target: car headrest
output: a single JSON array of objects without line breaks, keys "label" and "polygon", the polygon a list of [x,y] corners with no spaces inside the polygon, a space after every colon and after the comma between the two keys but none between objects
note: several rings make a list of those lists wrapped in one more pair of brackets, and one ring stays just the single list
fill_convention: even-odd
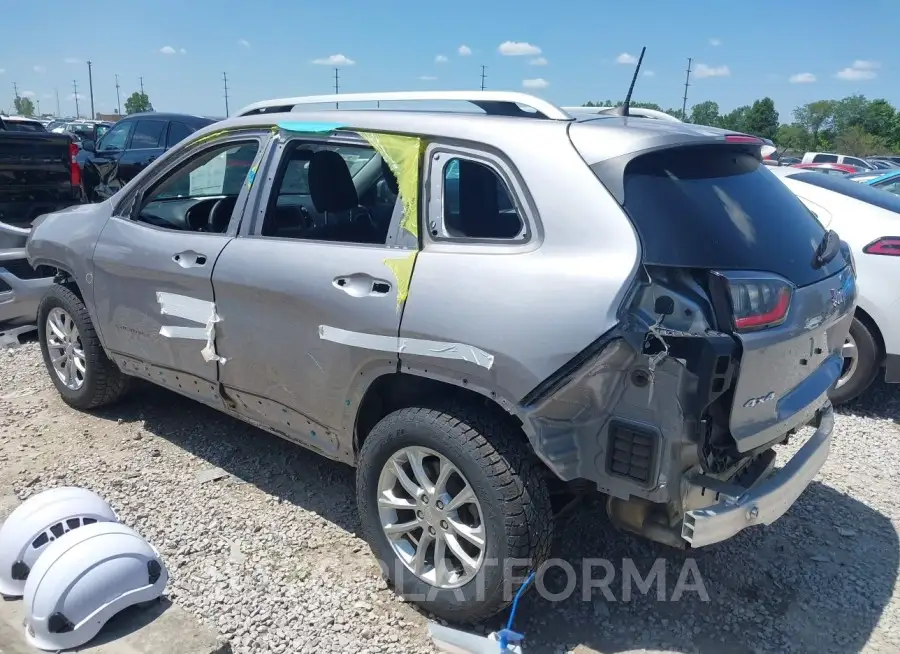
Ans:
[{"label": "car headrest", "polygon": [[310,160],[308,171],[308,181],[311,199],[317,212],[329,212],[344,211],[356,208],[359,204],[358,194],[348,167],[342,156],[333,150],[322,150],[315,153]]},{"label": "car headrest", "polygon": [[386,160],[382,159],[381,168],[382,168],[382,172],[386,185],[393,195],[399,195],[399,185],[396,176],[391,169]]}]

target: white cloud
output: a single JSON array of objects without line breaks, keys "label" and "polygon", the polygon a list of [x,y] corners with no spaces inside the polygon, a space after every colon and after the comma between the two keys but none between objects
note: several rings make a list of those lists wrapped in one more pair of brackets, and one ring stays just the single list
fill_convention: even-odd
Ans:
[{"label": "white cloud", "polygon": [[176,49],[169,45],[165,46],[160,49],[160,53],[167,55],[172,55],[176,53]]},{"label": "white cloud", "polygon": [[249,42],[245,39],[239,39],[238,42],[239,45],[246,48],[250,48],[251,47]]},{"label": "white cloud", "polygon": [[722,45],[722,40],[718,38],[710,38],[709,40],[709,44],[714,47],[717,47]]},{"label": "white cloud", "polygon": [[434,81],[438,79],[436,76],[424,75],[419,77],[420,80],[425,81]]},{"label": "white cloud", "polygon": [[41,74],[46,72],[46,68],[44,66],[40,65],[34,65],[33,68],[34,72],[37,73]]},{"label": "white cloud", "polygon": [[464,44],[458,47],[458,54],[461,56],[469,56],[472,54],[472,50],[466,45]]},{"label": "white cloud", "polygon": [[648,70],[643,72],[643,75],[649,77],[655,77],[655,72],[651,70]]},{"label": "white cloud", "polygon": [[629,64],[633,65],[637,63],[638,59],[637,57],[629,53],[625,52],[616,57],[616,63],[621,64]]},{"label": "white cloud", "polygon": [[446,63],[449,59],[444,55],[437,55],[434,61],[439,64],[442,63]]},{"label": "white cloud", "polygon": [[542,78],[536,78],[532,79],[525,79],[522,83],[523,87],[531,89],[541,89],[545,88],[549,86],[549,82]]},{"label": "white cloud", "polygon": [[536,56],[541,54],[542,52],[541,48],[526,42],[505,41],[498,47],[498,51],[501,55],[510,56]]},{"label": "white cloud", "polygon": [[64,63],[69,64],[78,64],[83,63],[79,59],[71,57],[68,57],[64,59]]},{"label": "white cloud", "polygon": [[806,72],[804,73],[798,73],[793,75],[789,77],[789,82],[793,84],[805,84],[812,83],[816,82],[816,76],[811,73]]},{"label": "white cloud", "polygon": [[80,101],[86,99],[86,98],[83,94],[79,93],[75,94],[69,94],[67,98],[69,101],[73,101],[76,99]]},{"label": "white cloud", "polygon": [[731,73],[729,67],[725,65],[717,66],[710,66],[703,63],[699,63],[693,74],[698,78],[721,77],[730,76]]},{"label": "white cloud", "polygon": [[837,72],[835,76],[839,79],[847,81],[857,81],[873,79],[877,77],[877,71],[880,67],[880,63],[875,61],[867,60],[855,60],[850,67],[845,68]]},{"label": "white cloud", "polygon": [[328,57],[315,59],[312,63],[319,65],[340,66],[345,66],[354,65],[355,61],[342,54],[335,54]]},{"label": "white cloud", "polygon": [[187,52],[185,48],[181,48],[179,51],[182,55],[186,54]]},{"label": "white cloud", "polygon": [[20,97],[32,99],[36,97],[36,94],[32,91],[26,90],[19,93]]},{"label": "white cloud", "polygon": [[538,57],[533,59],[529,62],[531,64],[529,65],[543,66],[548,64],[548,62],[546,58],[542,57]]}]

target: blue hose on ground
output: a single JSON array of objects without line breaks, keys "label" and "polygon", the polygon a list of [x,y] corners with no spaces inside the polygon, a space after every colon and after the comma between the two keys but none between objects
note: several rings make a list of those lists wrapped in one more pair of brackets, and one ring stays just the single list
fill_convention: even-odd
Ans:
[{"label": "blue hose on ground", "polygon": [[516,643],[524,639],[524,635],[513,631],[512,628],[519,600],[535,577],[535,572],[531,572],[517,592],[513,600],[506,628],[500,631],[498,635],[499,636],[500,652],[506,654],[508,644],[512,643]]}]

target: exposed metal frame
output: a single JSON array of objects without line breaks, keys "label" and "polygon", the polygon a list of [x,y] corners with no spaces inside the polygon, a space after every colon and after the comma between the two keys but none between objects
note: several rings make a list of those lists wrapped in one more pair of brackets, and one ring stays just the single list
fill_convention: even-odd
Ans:
[{"label": "exposed metal frame", "polygon": [[[351,94],[335,94],[281,98],[262,101],[248,105],[236,113],[236,117],[278,112],[290,112],[298,105],[362,102],[398,102],[455,101],[467,102],[481,109],[489,115],[495,115],[536,118],[565,121],[570,121],[574,118],[565,110],[545,100],[526,93],[503,91],[413,91],[408,92],[359,93]],[[534,113],[522,109],[523,106],[533,109]]]}]

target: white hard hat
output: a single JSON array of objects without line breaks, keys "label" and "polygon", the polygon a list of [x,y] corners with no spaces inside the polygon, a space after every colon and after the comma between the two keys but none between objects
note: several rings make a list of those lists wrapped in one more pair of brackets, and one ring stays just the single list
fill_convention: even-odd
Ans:
[{"label": "white hard hat", "polygon": [[157,551],[132,529],[120,523],[98,522],[73,531],[48,546],[36,563],[26,583],[24,597],[26,638],[31,645],[41,650],[54,651],[78,647],[90,641],[110,618],[127,607],[157,599],[161,596],[168,580],[168,573]]},{"label": "white hard hat", "polygon": [[15,597],[23,595],[26,579],[41,554],[49,545],[71,530],[96,522],[117,522],[117,516],[108,503],[96,494],[86,489],[75,487],[61,487],[45,491],[31,497],[14,510],[0,528],[0,595]]}]

